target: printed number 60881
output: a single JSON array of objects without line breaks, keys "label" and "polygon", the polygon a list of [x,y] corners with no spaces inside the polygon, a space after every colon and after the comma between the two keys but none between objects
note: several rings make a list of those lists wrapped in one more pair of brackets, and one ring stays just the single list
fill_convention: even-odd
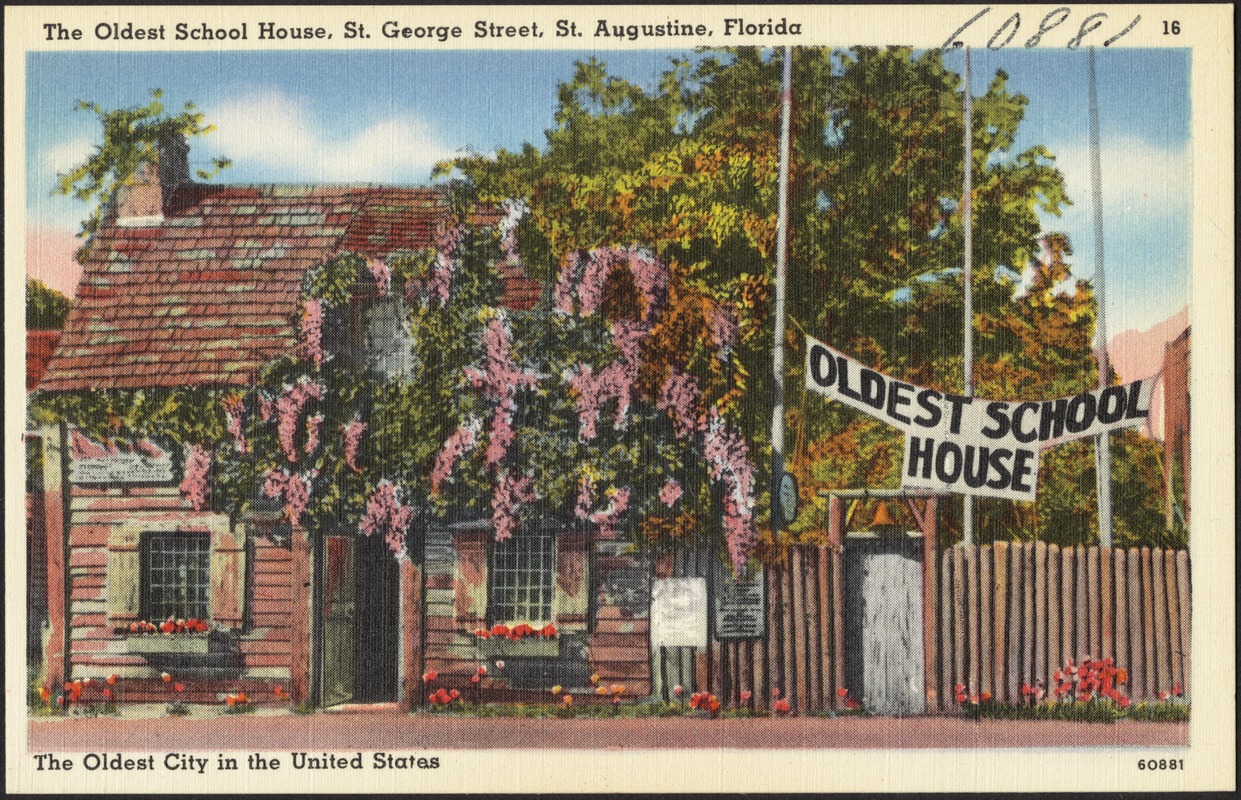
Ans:
[{"label": "printed number 60881", "polygon": [[1139,759],[1137,765],[1139,770],[1184,770],[1183,759],[1155,759]]}]

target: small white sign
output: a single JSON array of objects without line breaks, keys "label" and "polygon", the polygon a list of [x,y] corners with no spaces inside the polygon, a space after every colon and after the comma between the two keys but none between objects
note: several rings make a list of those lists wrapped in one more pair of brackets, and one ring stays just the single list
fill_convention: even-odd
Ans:
[{"label": "small white sign", "polygon": [[173,481],[173,469],[171,452],[146,439],[134,441],[116,439],[106,442],[96,442],[75,429],[70,431],[70,452],[69,473],[70,481],[77,484],[99,484],[108,485],[166,483]]},{"label": "small white sign", "polygon": [[705,578],[670,578],[653,580],[651,604],[651,647],[688,647],[705,648],[707,641],[707,595]]}]

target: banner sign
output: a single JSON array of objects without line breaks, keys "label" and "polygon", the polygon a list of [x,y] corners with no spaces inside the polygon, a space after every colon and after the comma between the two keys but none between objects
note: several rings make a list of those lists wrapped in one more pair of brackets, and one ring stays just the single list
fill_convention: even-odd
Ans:
[{"label": "banner sign", "polygon": [[903,488],[936,490],[1021,500],[1035,500],[1039,450],[1073,439],[1084,438],[1146,421],[1154,380],[1146,379],[1058,399],[1041,401],[1007,402],[950,394],[904,382],[866,367],[808,336],[805,386],[903,430],[906,435],[902,481]]},{"label": "banner sign", "polygon": [[707,595],[705,578],[669,578],[655,580],[652,585],[650,600],[650,639],[652,647],[691,647],[705,649],[707,639]]}]

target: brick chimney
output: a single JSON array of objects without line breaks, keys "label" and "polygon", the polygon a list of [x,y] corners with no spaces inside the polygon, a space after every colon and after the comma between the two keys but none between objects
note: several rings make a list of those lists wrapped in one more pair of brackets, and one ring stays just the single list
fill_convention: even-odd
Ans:
[{"label": "brick chimney", "polygon": [[159,142],[155,159],[141,164],[135,173],[117,193],[115,200],[115,224],[122,227],[151,227],[161,225],[173,191],[177,186],[190,182],[188,162],[188,145],[183,134],[172,134]]}]

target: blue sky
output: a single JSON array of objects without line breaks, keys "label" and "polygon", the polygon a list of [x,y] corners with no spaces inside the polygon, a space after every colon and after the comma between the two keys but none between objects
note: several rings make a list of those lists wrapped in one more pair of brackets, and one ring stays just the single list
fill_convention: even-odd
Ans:
[{"label": "blue sky", "polygon": [[[50,195],[56,173],[83,159],[99,132],[92,114],[71,111],[79,97],[113,108],[147,102],[149,87],[162,87],[170,110],[192,100],[220,130],[191,144],[192,167],[223,153],[235,162],[221,179],[230,182],[327,182],[426,183],[433,163],[468,149],[484,152],[544,141],[542,132],[553,124],[556,84],[571,77],[574,62],[596,54],[590,51],[450,51],[246,52],[209,53],[31,53],[27,59],[27,187],[30,225],[40,231],[73,232],[88,210],[82,203]],[[1098,52],[1101,104],[1108,322],[1110,332],[1149,327],[1187,306],[1190,294],[1192,175],[1190,159],[1189,50],[1118,49]],[[1068,232],[1075,246],[1074,272],[1088,278],[1093,270],[1087,139],[1087,50],[973,50],[974,91],[981,94],[997,68],[1010,74],[1010,88],[1031,98],[1016,149],[1040,142],[1056,154],[1075,205],[1045,227]],[[652,89],[674,51],[606,51],[598,54],[616,74]],[[963,52],[946,54],[948,66],[961,70]]]}]

